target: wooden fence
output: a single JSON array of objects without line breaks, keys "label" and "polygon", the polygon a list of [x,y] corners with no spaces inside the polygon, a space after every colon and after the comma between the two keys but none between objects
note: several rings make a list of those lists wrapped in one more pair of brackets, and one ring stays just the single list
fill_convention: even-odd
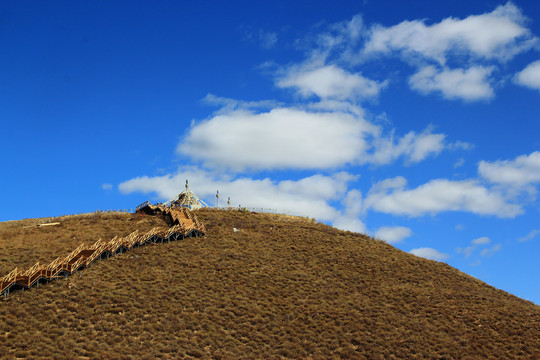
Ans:
[{"label": "wooden fence", "polygon": [[40,283],[47,283],[72,274],[89,266],[93,263],[147,244],[163,243],[195,236],[203,236],[206,232],[204,225],[187,208],[173,209],[167,207],[145,203],[144,206],[137,207],[137,212],[151,212],[155,214],[160,214],[168,218],[169,223],[173,225],[169,228],[154,228],[143,234],[139,234],[138,229],[125,237],[116,236],[109,241],[103,241],[99,238],[92,246],[81,245],[64,258],[58,258],[47,265],[42,265],[38,262],[26,271],[20,271],[16,268],[8,274],[0,279],[0,295],[8,296],[12,291],[28,289],[32,287],[39,287]]}]

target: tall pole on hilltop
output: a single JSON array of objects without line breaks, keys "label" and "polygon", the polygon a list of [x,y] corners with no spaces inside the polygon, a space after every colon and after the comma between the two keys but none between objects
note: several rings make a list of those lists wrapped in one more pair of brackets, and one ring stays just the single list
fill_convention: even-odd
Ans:
[{"label": "tall pole on hilltop", "polygon": [[216,207],[219,208],[219,190],[217,190],[216,197]]}]

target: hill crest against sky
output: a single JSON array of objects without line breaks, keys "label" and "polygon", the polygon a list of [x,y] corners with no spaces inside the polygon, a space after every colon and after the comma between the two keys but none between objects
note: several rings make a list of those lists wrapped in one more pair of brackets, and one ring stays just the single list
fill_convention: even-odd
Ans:
[{"label": "hill crest against sky", "polygon": [[[14,295],[0,305],[0,350],[12,358],[28,356],[111,358],[140,357],[157,358],[276,358],[363,358],[461,358],[468,357],[501,358],[533,358],[540,355],[540,307],[490,286],[445,264],[417,257],[363,235],[342,231],[304,218],[208,209],[196,213],[208,230],[208,236],[166,244],[139,248],[96,264],[63,281]],[[160,218],[130,214],[91,214],[58,219],[62,225],[47,227],[28,227],[34,220],[0,223],[1,268],[34,263],[35,259],[52,260],[65,245],[66,238],[85,236],[82,240],[92,243],[97,232],[106,238],[164,224]],[[6,244],[11,244],[11,251],[5,252]]]},{"label": "hill crest against sky", "polygon": [[10,205],[0,209],[0,221],[133,207],[145,200],[166,201],[179,193],[188,178],[196,194],[213,206],[217,190],[235,206],[270,208],[300,213],[336,227],[377,236],[404,251],[442,261],[500,288],[540,304],[540,226],[540,139],[539,105],[540,87],[540,1],[525,0],[504,1],[344,0],[205,1],[201,2],[129,0],[91,1],[52,0],[45,2],[0,1],[0,154],[2,201]]}]

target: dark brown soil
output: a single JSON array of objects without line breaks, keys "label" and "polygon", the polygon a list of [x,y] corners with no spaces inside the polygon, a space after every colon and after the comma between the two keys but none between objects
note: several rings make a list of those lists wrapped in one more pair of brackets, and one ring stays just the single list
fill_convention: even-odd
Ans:
[{"label": "dark brown soil", "polygon": [[[207,227],[208,236],[166,244],[143,247],[95,264],[71,277],[24,292],[16,292],[0,304],[0,352],[2,358],[9,358],[174,359],[180,358],[249,359],[312,358],[391,359],[540,358],[540,307],[496,289],[445,264],[419,258],[396,249],[388,244],[301,218],[234,211],[201,210],[197,214]],[[18,221],[0,224],[0,267],[6,274],[15,265],[26,267],[41,259],[54,259],[53,249],[62,250],[68,239],[58,226],[25,230]],[[151,217],[105,214],[98,217],[91,233],[83,229],[85,219],[66,218],[61,226],[78,234],[87,234],[92,243],[98,235],[106,239],[128,233],[137,226],[154,226],[162,221]],[[18,237],[17,245],[6,250],[13,233]],[[66,253],[81,242],[76,240]]]}]

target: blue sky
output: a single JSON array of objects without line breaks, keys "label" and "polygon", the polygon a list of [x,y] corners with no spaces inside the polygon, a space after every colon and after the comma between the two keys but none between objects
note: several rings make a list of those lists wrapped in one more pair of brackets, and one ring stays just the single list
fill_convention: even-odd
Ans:
[{"label": "blue sky", "polygon": [[540,205],[537,194],[540,183],[540,4],[536,1],[446,1],[282,1],[262,2],[94,1],[0,2],[0,132],[2,205],[0,221],[134,207],[145,200],[165,201],[181,191],[187,178],[194,192],[214,205],[216,189],[235,206],[264,207],[302,214],[343,229],[367,233],[408,252],[447,263],[494,286],[540,304]]}]

